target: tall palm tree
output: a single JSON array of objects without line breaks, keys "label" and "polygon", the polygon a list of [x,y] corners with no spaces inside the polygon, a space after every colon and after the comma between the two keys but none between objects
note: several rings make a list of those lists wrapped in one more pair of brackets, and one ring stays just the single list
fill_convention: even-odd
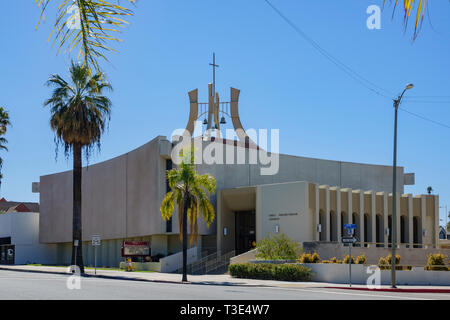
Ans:
[{"label": "tall palm tree", "polygon": [[[9,118],[9,113],[2,107],[0,107],[0,150],[3,150],[8,151],[8,149],[6,146],[7,142],[8,142],[6,138],[2,137],[6,134],[7,128],[7,127],[11,125]],[[3,160],[0,156],[0,187],[3,177],[1,171],[3,164]]]},{"label": "tall palm tree", "polygon": [[[92,147],[100,145],[100,140],[104,130],[106,122],[110,119],[111,101],[102,93],[107,89],[112,90],[111,86],[103,81],[104,75],[98,72],[92,76],[90,69],[85,66],[72,62],[70,69],[71,84],[58,75],[52,75],[47,82],[47,86],[53,86],[54,90],[51,97],[45,101],[44,106],[49,106],[51,111],[50,127],[55,133],[55,143],[63,145],[66,156],[73,150],[73,228],[72,265],[77,264],[83,274],[84,268],[82,256],[81,192],[82,178],[82,151],[83,147],[87,156]],[[77,242],[79,245],[77,249],[74,244]]]},{"label": "tall palm tree", "polygon": [[180,240],[182,240],[183,250],[183,272],[182,281],[187,281],[187,228],[188,220],[190,225],[190,239],[191,245],[194,240],[197,245],[198,235],[198,223],[199,213],[201,212],[204,220],[206,221],[208,228],[213,221],[215,216],[214,208],[209,200],[209,196],[215,192],[216,185],[216,181],[214,177],[208,174],[199,175],[196,171],[194,161],[194,156],[193,148],[181,150],[181,162],[180,167],[167,171],[167,179],[171,190],[167,193],[162,201],[160,209],[162,216],[164,220],[169,220],[172,216],[174,210],[175,204],[178,206],[178,212],[183,216],[178,218],[179,224]]}]

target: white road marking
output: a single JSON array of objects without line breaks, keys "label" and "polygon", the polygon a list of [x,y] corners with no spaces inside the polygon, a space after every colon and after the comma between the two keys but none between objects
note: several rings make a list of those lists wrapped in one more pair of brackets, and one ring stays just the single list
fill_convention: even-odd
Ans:
[{"label": "white road marking", "polygon": [[393,296],[378,294],[366,294],[356,293],[340,292],[321,290],[315,290],[300,288],[296,289],[280,288],[270,287],[272,288],[264,287],[262,288],[269,289],[273,289],[291,291],[305,291],[319,293],[339,294],[343,295],[362,296],[378,297],[387,298],[401,299],[420,300],[435,300],[433,299],[415,297]]}]

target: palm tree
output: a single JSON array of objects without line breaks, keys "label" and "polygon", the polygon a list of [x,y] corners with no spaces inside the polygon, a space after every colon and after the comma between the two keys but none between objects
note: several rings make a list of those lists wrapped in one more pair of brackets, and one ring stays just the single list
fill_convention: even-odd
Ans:
[{"label": "palm tree", "polygon": [[[66,82],[60,75],[52,75],[47,82],[47,86],[53,86],[54,90],[51,97],[45,101],[44,106],[50,106],[51,110],[50,126],[55,133],[55,141],[57,145],[62,144],[67,157],[73,150],[73,230],[72,265],[77,264],[83,274],[84,268],[82,257],[81,191],[82,169],[82,149],[85,148],[86,157],[90,155],[90,149],[96,145],[100,148],[100,141],[106,122],[110,119],[111,101],[106,97],[102,95],[105,89],[113,90],[111,86],[102,80],[104,76],[101,72],[91,76],[90,68],[72,62],[70,69],[71,83]],[[78,250],[75,247],[75,243],[79,244]]]},{"label": "palm tree", "polygon": [[[3,150],[8,151],[8,149],[6,146],[7,142],[8,142],[6,138],[2,137],[6,134],[7,128],[7,127],[11,125],[9,118],[9,113],[2,107],[0,107],[0,150]],[[1,171],[3,164],[3,160],[0,156],[0,185],[1,187],[1,182],[3,178]]]},{"label": "palm tree", "polygon": [[196,171],[194,163],[193,149],[188,150],[184,150],[180,153],[181,161],[180,167],[167,171],[167,179],[171,190],[167,193],[162,201],[160,209],[162,216],[164,220],[169,220],[172,216],[174,209],[176,203],[178,207],[178,212],[184,215],[178,219],[179,223],[180,240],[182,240],[183,248],[183,272],[182,281],[187,281],[187,225],[189,219],[190,229],[190,239],[191,245],[194,240],[197,245],[198,237],[198,223],[199,213],[201,212],[208,228],[213,221],[215,216],[214,208],[209,200],[209,196],[215,192],[216,185],[216,181],[214,177],[208,174],[199,175]]}]

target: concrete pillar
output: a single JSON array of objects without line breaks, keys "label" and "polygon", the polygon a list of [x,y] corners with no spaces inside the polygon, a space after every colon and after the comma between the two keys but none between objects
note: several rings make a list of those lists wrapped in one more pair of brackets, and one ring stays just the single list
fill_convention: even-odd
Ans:
[{"label": "concrete pillar", "polygon": [[400,224],[401,216],[401,211],[400,202],[401,194],[398,192],[396,192],[396,203],[395,201],[396,209],[396,240],[397,248],[401,242],[401,222]]},{"label": "concrete pillar", "polygon": [[341,223],[342,225],[341,216],[341,210],[342,212],[341,203],[341,190],[340,188],[336,188],[336,221],[337,227],[336,225],[337,231],[337,238],[338,242],[341,242],[342,235],[341,232]]},{"label": "concrete pillar", "polygon": [[330,192],[328,184],[326,187],[325,185],[325,193],[326,197],[325,202],[325,210],[326,230],[322,230],[322,232],[324,231],[326,232],[325,241],[330,241]]},{"label": "concrete pillar", "polygon": [[[434,203],[433,221],[434,221],[433,225],[434,229],[432,234],[433,236],[433,240],[432,238],[433,244],[433,248],[437,248],[438,247],[439,239],[439,197],[440,196],[436,195],[432,198],[434,198]],[[447,215],[448,213],[446,212],[445,214]]]},{"label": "concrete pillar", "polygon": [[359,234],[360,238],[359,241],[364,242],[365,234],[364,214],[364,192],[361,190],[359,190],[359,221],[360,229]]},{"label": "concrete pillar", "polygon": [[371,191],[370,193],[371,203],[371,211],[370,215],[371,223],[371,233],[372,237],[371,238],[371,242],[374,243],[376,242],[376,236],[377,238],[376,231],[376,195],[375,191]]},{"label": "concrete pillar", "polygon": [[316,183],[314,188],[315,196],[315,207],[314,218],[315,226],[314,224],[315,232],[315,239],[316,241],[320,241],[320,234],[317,227],[319,223],[320,219],[319,217],[320,213],[320,208],[319,193],[320,195],[319,189],[319,185],[317,184]]},{"label": "concrete pillar", "polygon": [[388,227],[388,195],[384,192],[381,193],[382,197],[383,209],[382,215],[383,213],[383,222],[384,220],[383,227],[383,231],[384,247],[387,248],[388,246],[388,241],[389,237],[386,235],[386,231]]},{"label": "concrete pillar", "polygon": [[427,240],[429,235],[429,231],[427,231],[427,236],[423,237],[423,232],[426,225],[426,195],[421,195],[421,204],[420,217],[419,222],[420,220],[419,229],[419,234],[418,236],[419,244],[422,244],[422,248],[424,248],[424,245],[428,242]]},{"label": "concrete pillar", "polygon": [[407,225],[408,231],[408,240],[409,248],[413,248],[413,215],[414,211],[413,204],[413,198],[411,194],[408,194],[408,221],[407,219],[408,227]]}]

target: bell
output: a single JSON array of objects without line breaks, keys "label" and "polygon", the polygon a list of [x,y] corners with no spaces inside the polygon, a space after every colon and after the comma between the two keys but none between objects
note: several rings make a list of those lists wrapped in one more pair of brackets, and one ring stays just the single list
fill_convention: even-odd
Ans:
[{"label": "bell", "polygon": [[222,116],[220,122],[220,124],[226,124],[226,120],[225,120],[224,116]]},{"label": "bell", "polygon": [[208,123],[207,119],[205,118],[203,122],[203,125],[207,125]]}]

